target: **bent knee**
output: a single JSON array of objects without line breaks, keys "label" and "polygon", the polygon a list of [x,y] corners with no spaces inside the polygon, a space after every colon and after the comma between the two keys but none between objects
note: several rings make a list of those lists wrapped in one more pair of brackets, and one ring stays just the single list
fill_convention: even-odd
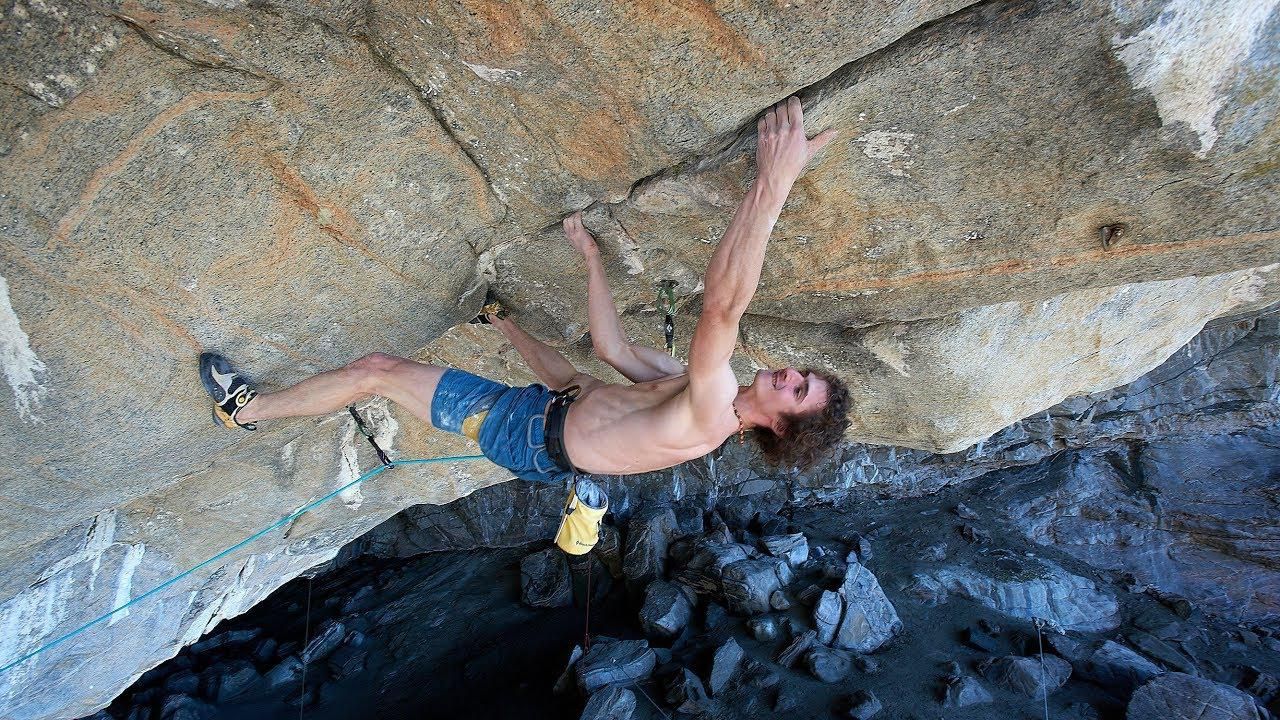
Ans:
[{"label": "bent knee", "polygon": [[389,376],[398,367],[408,361],[396,356],[380,352],[370,354],[360,358],[348,364],[344,369],[351,374],[353,384],[359,392],[366,395],[379,394]]}]

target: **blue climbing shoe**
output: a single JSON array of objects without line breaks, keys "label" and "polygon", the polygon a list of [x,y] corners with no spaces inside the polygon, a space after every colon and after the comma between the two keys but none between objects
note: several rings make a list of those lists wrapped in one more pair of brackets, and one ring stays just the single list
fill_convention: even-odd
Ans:
[{"label": "blue climbing shoe", "polygon": [[214,402],[213,409],[213,419],[215,423],[231,429],[238,428],[249,430],[256,430],[256,423],[241,423],[237,418],[239,411],[259,394],[241,374],[236,371],[225,358],[216,353],[206,352],[200,355],[199,367],[202,384]]}]

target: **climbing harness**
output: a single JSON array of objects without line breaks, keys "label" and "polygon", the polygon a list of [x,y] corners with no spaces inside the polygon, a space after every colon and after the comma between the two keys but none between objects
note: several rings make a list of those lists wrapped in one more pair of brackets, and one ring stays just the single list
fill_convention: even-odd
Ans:
[{"label": "climbing harness", "polygon": [[[353,487],[389,469],[393,466],[389,463],[378,466],[318,499],[307,504],[233,545],[162,583],[63,635],[0,667],[0,673],[4,673],[30,659],[82,633],[95,625],[183,580],[197,571],[218,561],[275,530],[289,525],[307,512],[336,497]],[[462,456],[445,456],[433,458],[402,460],[396,462],[397,466],[468,461],[486,459],[482,454]]]},{"label": "climbing harness", "polygon": [[674,291],[677,284],[675,280],[664,280],[657,284],[657,300],[658,310],[665,315],[664,324],[665,346],[668,354],[675,358],[674,333],[674,318],[676,310]]},{"label": "climbing harness", "polygon": [[347,409],[354,420],[358,431],[365,436],[368,441],[375,451],[383,465],[387,468],[391,468],[395,466],[376,441],[375,435],[368,429],[352,404]]}]

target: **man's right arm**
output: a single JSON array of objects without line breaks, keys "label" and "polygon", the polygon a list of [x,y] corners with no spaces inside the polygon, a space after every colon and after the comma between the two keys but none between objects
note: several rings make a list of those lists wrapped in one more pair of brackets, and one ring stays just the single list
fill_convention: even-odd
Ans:
[{"label": "man's right arm", "polygon": [[794,96],[768,110],[758,124],[757,176],[736,211],[708,266],[704,281],[704,307],[691,343],[689,367],[691,400],[696,418],[711,421],[737,393],[737,383],[728,365],[736,344],[739,323],[756,291],[759,281],[768,239],[791,189],[809,159],[835,136],[834,131],[828,130],[809,142],[806,138],[800,101]]}]

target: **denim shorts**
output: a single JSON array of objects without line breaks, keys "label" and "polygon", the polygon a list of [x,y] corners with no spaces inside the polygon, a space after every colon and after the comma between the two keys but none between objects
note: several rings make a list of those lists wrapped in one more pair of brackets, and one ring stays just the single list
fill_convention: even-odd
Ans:
[{"label": "denim shorts", "polygon": [[495,463],[510,470],[524,480],[542,483],[567,482],[573,473],[557,465],[547,453],[545,445],[545,414],[554,392],[539,384],[515,388],[455,369],[448,369],[440,380],[432,400],[431,421],[435,428],[469,436],[476,440],[485,456]]}]

